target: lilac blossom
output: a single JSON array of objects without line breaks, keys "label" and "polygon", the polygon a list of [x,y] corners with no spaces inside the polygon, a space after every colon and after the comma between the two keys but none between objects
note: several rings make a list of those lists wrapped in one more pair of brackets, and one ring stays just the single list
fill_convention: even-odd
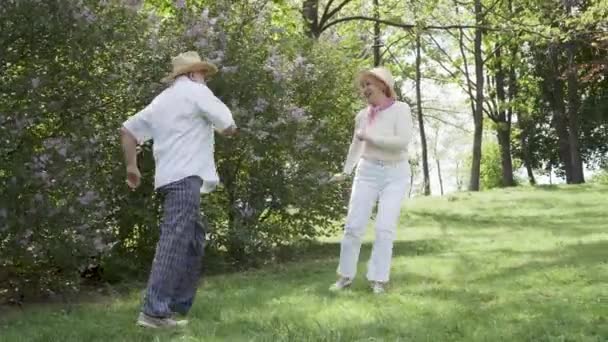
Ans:
[{"label": "lilac blossom", "polygon": [[294,65],[297,67],[301,67],[304,66],[307,59],[306,58],[299,55],[298,55],[294,61]]},{"label": "lilac blossom", "polygon": [[210,9],[206,8],[201,12],[201,19],[205,21],[208,21],[209,17],[209,10]]},{"label": "lilac blossom", "polygon": [[143,0],[123,0],[124,5],[134,11],[138,11],[142,8],[143,4]]},{"label": "lilac blossom", "polygon": [[155,37],[150,37],[148,40],[148,46],[152,49],[156,49],[158,46],[158,39]]},{"label": "lilac blossom", "polygon": [[175,7],[179,9],[181,9],[185,8],[186,4],[185,0],[175,0]]},{"label": "lilac blossom", "polygon": [[188,28],[185,33],[186,37],[191,38],[195,37],[199,35],[203,32],[204,28],[203,27],[200,23],[196,23],[196,24]]},{"label": "lilac blossom", "polygon": [[309,135],[305,136],[299,136],[296,142],[296,147],[299,149],[304,149],[311,146],[313,142],[313,138]]},{"label": "lilac blossom", "polygon": [[95,15],[88,7],[85,6],[81,8],[79,12],[75,13],[74,16],[75,19],[79,19],[84,18],[84,19],[88,24],[92,23],[96,20],[96,16]]},{"label": "lilac blossom", "polygon": [[236,73],[238,70],[238,66],[225,66],[223,67],[222,68],[222,72],[225,73],[229,74],[232,73]]},{"label": "lilac blossom", "polygon": [[87,191],[86,193],[78,198],[78,202],[83,205],[88,205],[98,198],[98,196],[96,192],[91,191]]},{"label": "lilac blossom", "polygon": [[100,237],[95,237],[93,240],[93,245],[97,252],[103,252],[107,245],[104,243],[102,238]]},{"label": "lilac blossom", "polygon": [[306,111],[302,108],[298,107],[295,107],[290,110],[290,116],[294,121],[299,122],[303,122],[307,120],[307,115]]},{"label": "lilac blossom", "polygon": [[220,50],[215,50],[217,51],[214,51],[210,54],[211,60],[213,63],[218,64],[223,60],[225,56],[224,52]]},{"label": "lilac blossom", "polygon": [[259,132],[258,130],[258,135],[262,140],[267,138],[267,137],[271,134],[265,131],[261,130]]},{"label": "lilac blossom", "polygon": [[254,112],[259,113],[263,112],[267,109],[269,104],[267,100],[263,98],[258,98],[256,101],[254,108]]},{"label": "lilac blossom", "polygon": [[209,44],[207,39],[203,37],[201,37],[194,43],[194,47],[195,46],[201,49],[207,47]]}]

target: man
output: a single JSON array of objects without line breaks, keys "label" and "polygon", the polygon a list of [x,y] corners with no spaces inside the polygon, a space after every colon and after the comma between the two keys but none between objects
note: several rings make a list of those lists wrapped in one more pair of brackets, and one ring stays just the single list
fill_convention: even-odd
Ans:
[{"label": "man", "polygon": [[235,134],[237,129],[230,111],[226,105],[219,100],[205,84],[205,80],[217,72],[217,66],[202,60],[196,52],[188,51],[172,59],[173,70],[162,82],[172,83],[147,106],[124,122],[121,132],[121,141],[126,162],[128,187],[134,189],[139,186],[141,177],[136,158],[136,145],[152,138],[155,163],[155,189],[164,196],[161,230],[141,312],[137,321],[137,325],[153,328],[173,327],[188,323],[174,319],[176,313],[185,315],[191,308],[200,276],[205,230],[200,219],[200,194],[212,192],[219,181],[214,160],[214,129],[227,136]]}]

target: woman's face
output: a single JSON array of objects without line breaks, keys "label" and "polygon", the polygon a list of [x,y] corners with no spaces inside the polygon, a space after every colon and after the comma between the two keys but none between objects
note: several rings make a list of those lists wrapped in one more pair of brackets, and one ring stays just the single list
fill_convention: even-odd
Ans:
[{"label": "woman's face", "polygon": [[387,94],[388,92],[388,88],[383,82],[376,78],[371,76],[363,76],[361,79],[359,84],[361,93],[368,103],[373,105],[377,105],[381,103],[388,98]]}]

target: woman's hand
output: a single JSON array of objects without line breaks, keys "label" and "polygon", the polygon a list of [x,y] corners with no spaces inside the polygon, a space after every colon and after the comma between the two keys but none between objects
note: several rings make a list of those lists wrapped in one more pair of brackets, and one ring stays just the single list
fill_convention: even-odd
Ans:
[{"label": "woman's hand", "polygon": [[356,133],[356,137],[361,141],[369,141],[369,137],[365,130],[361,129],[359,129]]},{"label": "woman's hand", "polygon": [[330,178],[329,183],[342,182],[346,179],[347,175],[343,173],[339,173],[335,174]]}]

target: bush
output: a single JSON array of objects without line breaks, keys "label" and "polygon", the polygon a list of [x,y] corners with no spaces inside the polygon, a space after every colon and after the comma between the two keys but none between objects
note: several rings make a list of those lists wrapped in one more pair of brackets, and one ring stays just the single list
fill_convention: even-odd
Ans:
[{"label": "bush", "polygon": [[600,170],[591,178],[590,183],[606,185],[608,185],[608,168],[604,168]]},{"label": "bush", "polygon": [[124,167],[117,134],[122,121],[149,102],[163,88],[159,81],[168,70],[171,55],[192,48],[221,65],[221,73],[209,86],[232,109],[242,134],[234,139],[217,139],[216,151],[223,188],[203,198],[203,210],[211,227],[209,252],[219,264],[250,265],[273,259],[275,251],[299,241],[331,233],[345,211],[344,188],[324,184],[329,174],[340,169],[352,131],[352,118],[357,108],[351,83],[358,64],[321,42],[314,44],[275,25],[272,6],[259,11],[255,3],[213,2],[207,11],[200,8],[172,7],[171,1],[158,1],[144,9],[156,11],[156,17],[138,9],[138,1],[128,1],[130,6],[117,6],[112,2],[55,0],[47,1],[24,0],[6,2],[0,10],[0,72],[0,124],[0,294],[15,299],[70,289],[77,290],[81,276],[95,273],[107,280],[120,281],[149,266],[157,239],[160,203],[153,190],[153,161],[148,144],[139,156],[144,182],[137,192],[128,192],[124,182]]}]

